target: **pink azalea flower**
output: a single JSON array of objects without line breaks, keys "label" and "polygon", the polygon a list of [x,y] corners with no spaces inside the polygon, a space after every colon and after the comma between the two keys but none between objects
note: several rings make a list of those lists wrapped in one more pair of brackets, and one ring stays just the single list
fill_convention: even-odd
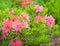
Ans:
[{"label": "pink azalea flower", "polygon": [[13,28],[15,32],[17,32],[21,29],[19,21],[19,18],[17,16],[15,19],[13,15],[10,19],[11,27],[12,28]]},{"label": "pink azalea flower", "polygon": [[46,24],[47,22],[48,27],[52,27],[55,20],[52,16],[45,16],[44,20],[45,22]]},{"label": "pink azalea flower", "polygon": [[20,1],[22,4],[22,8],[25,8],[27,5],[32,4],[32,0],[20,0]]},{"label": "pink azalea flower", "polygon": [[19,22],[20,16],[16,16],[16,20],[18,20]]},{"label": "pink azalea flower", "polygon": [[28,28],[28,23],[26,21],[22,21],[20,25],[22,28]]},{"label": "pink azalea flower", "polygon": [[10,21],[11,23],[16,21],[16,20],[13,15],[10,19]]},{"label": "pink azalea flower", "polygon": [[13,40],[10,41],[10,46],[22,46],[22,43],[20,39],[16,39],[15,41]]},{"label": "pink azalea flower", "polygon": [[15,46],[14,40],[11,40],[10,42],[10,46]]},{"label": "pink azalea flower", "polygon": [[[16,17],[16,19],[13,18],[13,17],[10,19],[11,26],[14,29],[15,32],[17,32],[23,28],[27,28],[28,27],[28,25],[26,21],[19,22],[19,20],[22,16]],[[18,19],[17,19],[18,18]]]},{"label": "pink azalea flower", "polygon": [[17,32],[21,29],[20,23],[17,21],[13,22],[12,23],[12,27],[16,33]]},{"label": "pink azalea flower", "polygon": [[36,12],[42,12],[43,8],[43,6],[35,5],[35,8]]},{"label": "pink azalea flower", "polygon": [[34,21],[38,22],[38,20],[39,22],[41,18],[42,20],[43,16],[36,16],[34,19]]},{"label": "pink azalea flower", "polygon": [[29,18],[28,14],[22,13],[20,16],[20,18],[24,18],[28,20],[29,21],[30,16]]},{"label": "pink azalea flower", "polygon": [[2,32],[4,35],[8,35],[7,34],[10,30],[11,26],[11,22],[10,24],[9,20],[4,20],[2,26]]},{"label": "pink azalea flower", "polygon": [[22,46],[22,43],[20,39],[16,39],[15,44],[15,46]]}]

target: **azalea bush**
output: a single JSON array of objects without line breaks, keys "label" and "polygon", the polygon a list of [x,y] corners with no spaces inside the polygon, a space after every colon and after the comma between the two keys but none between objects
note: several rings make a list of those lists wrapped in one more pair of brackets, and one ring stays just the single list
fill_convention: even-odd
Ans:
[{"label": "azalea bush", "polygon": [[45,5],[39,4],[39,2],[36,0],[34,0],[38,2],[38,3],[33,2],[35,1],[30,0],[18,0],[14,1],[16,0],[13,0],[9,1],[11,5],[9,5],[11,6],[4,9],[5,10],[0,10],[0,42],[1,46],[41,46],[42,43],[44,46],[49,46],[50,41],[51,43],[51,38],[55,38],[55,37],[60,35],[59,26],[56,22],[56,18],[52,15],[54,14],[49,13],[52,11],[48,11],[48,10]]},{"label": "azalea bush", "polygon": [[[21,0],[7,0],[7,1],[6,0],[3,0],[3,1],[2,0],[0,1],[0,10],[4,11],[6,8],[10,8],[11,9],[12,7],[16,7],[19,8],[20,7],[21,8],[21,5],[22,7],[25,7],[26,5],[31,4],[32,2],[33,1],[34,4],[38,4],[44,6],[44,8],[45,9],[44,11],[43,14],[49,14],[50,15],[51,14],[56,19],[56,23],[60,24],[60,12],[59,11],[60,11],[60,0],[32,0],[32,1],[30,0],[30,2],[28,3],[26,1],[25,2],[24,1],[23,2]],[[2,16],[1,14],[0,16]],[[25,2],[26,2],[26,3]],[[31,10],[30,11],[31,11]]]}]

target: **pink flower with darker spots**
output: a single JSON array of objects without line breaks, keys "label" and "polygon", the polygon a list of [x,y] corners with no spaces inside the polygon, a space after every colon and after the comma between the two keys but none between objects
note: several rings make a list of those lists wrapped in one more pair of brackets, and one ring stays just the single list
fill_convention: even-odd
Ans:
[{"label": "pink flower with darker spots", "polygon": [[[15,32],[18,32],[22,28],[20,26],[19,18],[18,17],[17,18],[12,17],[10,18],[11,28],[13,28]],[[18,19],[17,18],[18,18]]]},{"label": "pink flower with darker spots", "polygon": [[22,43],[20,39],[16,39],[15,42],[15,46],[22,46]]},{"label": "pink flower with darker spots", "polygon": [[10,46],[15,46],[14,40],[10,40]]},{"label": "pink flower with darker spots", "polygon": [[21,29],[20,23],[17,21],[13,22],[12,23],[12,27],[16,33],[17,32]]}]

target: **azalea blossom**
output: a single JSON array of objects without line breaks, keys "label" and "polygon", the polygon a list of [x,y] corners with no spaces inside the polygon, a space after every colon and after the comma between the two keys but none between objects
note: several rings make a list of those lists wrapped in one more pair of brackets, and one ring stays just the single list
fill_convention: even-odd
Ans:
[{"label": "azalea blossom", "polygon": [[48,27],[52,27],[55,20],[52,16],[45,16],[44,20],[45,22],[46,24],[47,22]]},{"label": "azalea blossom", "polygon": [[42,16],[36,16],[34,19],[34,21],[38,22],[44,17]]},{"label": "azalea blossom", "polygon": [[16,20],[19,21],[20,20],[20,16],[16,16]]},{"label": "azalea blossom", "polygon": [[11,23],[16,21],[17,19],[16,20],[14,16],[11,16],[9,20],[10,22]]},{"label": "azalea blossom", "polygon": [[15,41],[15,46],[22,46],[22,44],[21,40],[17,38]]},{"label": "azalea blossom", "polygon": [[15,19],[13,15],[10,19],[11,27],[12,28],[13,28],[15,32],[17,32],[21,29],[20,26],[19,18],[17,16]]},{"label": "azalea blossom", "polygon": [[28,4],[29,3],[23,2],[22,4],[22,8],[25,8]]},{"label": "azalea blossom", "polygon": [[19,22],[19,19],[24,18],[30,19],[28,18],[30,17],[26,14],[21,14],[21,15],[16,17],[16,20],[13,16],[10,20],[11,25],[11,29],[12,27],[16,33],[17,32],[23,28],[28,28],[28,23],[25,21]]},{"label": "azalea blossom", "polygon": [[13,22],[12,23],[12,27],[16,33],[17,32],[21,29],[20,23],[17,21]]},{"label": "azalea blossom", "polygon": [[15,46],[14,40],[10,40],[10,46]]},{"label": "azalea blossom", "polygon": [[5,19],[3,20],[2,27],[2,32],[4,37],[8,35],[8,31],[9,33],[12,28],[14,32],[17,32],[23,28],[28,28],[28,24],[26,20],[25,22],[24,19],[21,23],[20,19],[23,18],[27,18],[25,19],[29,20],[29,16],[26,14],[21,14],[21,15],[16,17],[12,16],[9,20]]},{"label": "azalea blossom", "polygon": [[10,46],[22,46],[22,43],[20,39],[16,38],[15,40],[10,40]]},{"label": "azalea blossom", "polygon": [[2,25],[2,32],[5,37],[9,31],[10,33],[11,23],[8,21],[10,20],[5,20],[4,18]]},{"label": "azalea blossom", "polygon": [[24,18],[28,20],[28,22],[30,18],[28,14],[24,13],[22,13],[21,15],[20,13],[20,18]]},{"label": "azalea blossom", "polygon": [[43,6],[35,5],[35,7],[34,7],[37,13],[38,12],[42,12],[43,8]]},{"label": "azalea blossom", "polygon": [[13,28],[15,32],[17,32],[23,28],[28,28],[28,24],[27,21],[23,21],[21,22],[16,21],[12,23],[12,28]]},{"label": "azalea blossom", "polygon": [[25,8],[27,5],[32,4],[32,0],[20,0],[20,1],[22,4],[22,8]]},{"label": "azalea blossom", "polygon": [[22,21],[20,24],[21,27],[24,28],[28,28],[28,24],[27,21]]}]

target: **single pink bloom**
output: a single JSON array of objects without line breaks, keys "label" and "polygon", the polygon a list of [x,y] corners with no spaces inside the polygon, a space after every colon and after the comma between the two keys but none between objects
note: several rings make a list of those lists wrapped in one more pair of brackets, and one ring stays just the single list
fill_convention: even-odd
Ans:
[{"label": "single pink bloom", "polygon": [[11,22],[17,21],[16,20],[13,15],[10,19],[10,23]]},{"label": "single pink bloom", "polygon": [[20,39],[16,38],[15,40],[10,40],[10,46],[22,46],[22,43]]},{"label": "single pink bloom", "polygon": [[37,13],[38,12],[42,12],[43,8],[43,6],[35,5],[35,7],[34,7]]},{"label": "single pink bloom", "polygon": [[45,22],[46,24],[47,22],[48,27],[52,27],[55,20],[52,16],[45,16],[44,20]]},{"label": "single pink bloom", "polygon": [[23,13],[20,15],[20,18],[24,18],[28,20],[29,22],[30,18],[28,15],[29,14]]},{"label": "single pink bloom", "polygon": [[6,30],[6,29],[2,27],[2,37],[6,37],[8,34],[8,30]]},{"label": "single pink bloom", "polygon": [[19,1],[22,3],[22,8],[24,8],[29,4],[28,0],[23,0]]},{"label": "single pink bloom", "polygon": [[34,21],[38,22],[44,17],[42,16],[36,16],[34,19]]},{"label": "single pink bloom", "polygon": [[12,27],[12,23],[16,21],[17,20],[13,17],[15,16],[12,16],[9,21],[10,21]]},{"label": "single pink bloom", "polygon": [[22,2],[22,8],[25,8],[28,4],[26,2]]},{"label": "single pink bloom", "polygon": [[13,28],[15,32],[17,32],[21,29],[20,25],[19,20],[20,17],[17,16],[16,18],[12,17],[10,18],[11,28]]},{"label": "single pink bloom", "polygon": [[21,27],[24,28],[28,28],[28,23],[26,21],[22,21],[20,24]]},{"label": "single pink bloom", "polygon": [[17,21],[13,22],[12,23],[12,27],[16,33],[17,32],[21,29],[20,23]]},{"label": "single pink bloom", "polygon": [[16,20],[20,21],[18,20],[20,20],[20,16],[16,16]]},{"label": "single pink bloom", "polygon": [[32,4],[32,0],[20,0],[20,1],[22,4],[22,8],[25,8],[27,5]]},{"label": "single pink bloom", "polygon": [[10,24],[9,20],[3,20],[3,24],[1,25],[5,28],[7,29],[5,30],[10,30],[11,26],[11,22]]},{"label": "single pink bloom", "polygon": [[15,46],[15,44],[14,40],[10,40],[10,46]]},{"label": "single pink bloom", "polygon": [[15,46],[22,46],[22,43],[20,39],[16,39],[15,42]]}]

